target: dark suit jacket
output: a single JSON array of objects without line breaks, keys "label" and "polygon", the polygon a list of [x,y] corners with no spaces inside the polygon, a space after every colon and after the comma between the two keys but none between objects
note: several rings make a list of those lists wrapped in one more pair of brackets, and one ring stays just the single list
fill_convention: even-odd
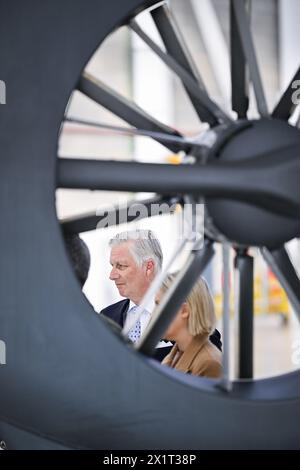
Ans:
[{"label": "dark suit jacket", "polygon": [[[103,309],[100,313],[108,317],[113,320],[123,328],[126,318],[127,312],[129,307],[130,299],[124,299]],[[166,346],[168,347],[156,348],[154,358],[161,362],[164,358],[171,350],[173,346]],[[222,345],[220,332],[216,329],[209,338],[212,343],[222,352]]]}]

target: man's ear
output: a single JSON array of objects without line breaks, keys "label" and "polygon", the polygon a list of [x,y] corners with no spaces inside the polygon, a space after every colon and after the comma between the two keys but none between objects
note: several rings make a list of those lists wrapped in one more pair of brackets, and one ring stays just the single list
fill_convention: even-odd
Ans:
[{"label": "man's ear", "polygon": [[154,261],[151,259],[149,259],[146,263],[146,275],[152,275],[154,273],[155,265]]}]

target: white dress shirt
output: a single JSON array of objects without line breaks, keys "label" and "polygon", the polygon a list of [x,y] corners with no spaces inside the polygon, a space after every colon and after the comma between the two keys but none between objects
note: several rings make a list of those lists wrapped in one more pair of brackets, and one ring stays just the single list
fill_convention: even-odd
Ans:
[{"label": "white dress shirt", "polygon": [[[130,310],[134,307],[138,307],[135,303],[130,300],[128,311],[127,313],[125,322],[124,327],[127,328],[127,326],[133,323],[135,319],[139,316],[139,312],[135,310]],[[140,318],[141,326],[141,334],[142,336],[150,320],[151,316],[152,308],[150,313],[146,310],[144,310]]]},{"label": "white dress shirt", "polygon": [[[141,326],[141,337],[146,329],[151,318],[151,315],[155,307],[154,299],[148,304],[151,309],[150,313],[148,310],[143,310],[143,312],[140,318]],[[132,325],[135,319],[139,316],[139,312],[135,310],[130,310],[137,306],[135,303],[130,300],[129,306],[125,321],[124,328],[127,328],[128,325]],[[169,346],[173,346],[172,342],[167,342],[161,341],[157,344],[156,348],[166,347]]]}]

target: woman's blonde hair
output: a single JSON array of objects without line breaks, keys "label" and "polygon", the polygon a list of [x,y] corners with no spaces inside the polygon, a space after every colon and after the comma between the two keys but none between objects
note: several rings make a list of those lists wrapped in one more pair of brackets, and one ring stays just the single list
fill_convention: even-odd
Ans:
[{"label": "woman's blonde hair", "polygon": [[[205,334],[210,335],[213,331],[215,329],[216,319],[214,304],[211,293],[206,281],[202,276],[196,282],[193,287],[185,302],[188,304],[190,314],[188,320],[188,330],[191,335],[194,336],[201,334]],[[172,274],[168,274],[163,283],[161,289],[163,292],[167,291],[174,281],[177,276],[177,272]]]}]

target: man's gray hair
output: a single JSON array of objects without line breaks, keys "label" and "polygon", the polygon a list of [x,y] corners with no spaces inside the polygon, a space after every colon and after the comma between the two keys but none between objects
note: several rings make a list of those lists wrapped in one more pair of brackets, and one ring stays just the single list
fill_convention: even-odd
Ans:
[{"label": "man's gray hair", "polygon": [[126,231],[122,232],[115,235],[109,242],[109,246],[114,246],[119,245],[127,241],[133,241],[130,247],[130,250],[134,258],[139,266],[142,266],[142,264],[150,259],[154,260],[155,268],[155,273],[161,270],[163,261],[163,255],[160,243],[153,231],[149,230],[145,230],[137,229],[138,230]]}]

